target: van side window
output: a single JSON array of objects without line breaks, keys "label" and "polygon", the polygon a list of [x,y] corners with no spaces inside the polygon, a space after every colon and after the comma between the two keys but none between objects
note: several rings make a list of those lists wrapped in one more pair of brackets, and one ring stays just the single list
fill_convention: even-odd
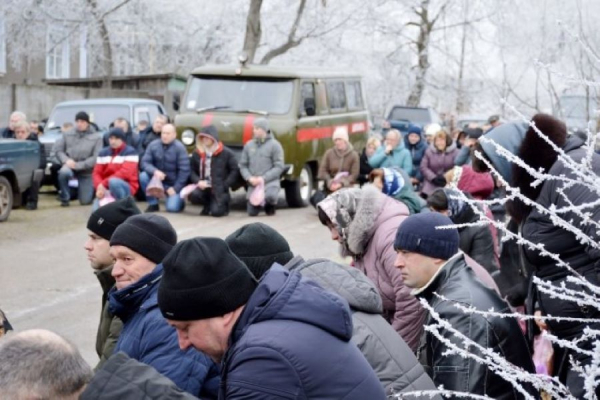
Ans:
[{"label": "van side window", "polygon": [[303,82],[301,88],[301,101],[299,107],[299,114],[304,116],[308,115],[307,114],[305,109],[306,99],[312,99],[313,103],[316,102],[314,83],[310,82]]},{"label": "van side window", "polygon": [[330,110],[338,110],[345,109],[346,105],[346,99],[344,87],[344,83],[341,81],[328,81],[327,84],[327,91],[329,106]]},{"label": "van side window", "polygon": [[351,110],[362,109],[363,107],[361,87],[359,81],[348,81],[344,84],[346,84],[346,92],[348,107]]}]

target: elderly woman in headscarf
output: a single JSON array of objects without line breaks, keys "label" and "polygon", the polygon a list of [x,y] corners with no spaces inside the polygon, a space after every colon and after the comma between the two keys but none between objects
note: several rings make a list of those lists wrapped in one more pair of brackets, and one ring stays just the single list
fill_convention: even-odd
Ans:
[{"label": "elderly woman in headscarf", "polygon": [[[459,247],[464,253],[468,255],[487,270],[490,274],[499,270],[498,255],[498,248],[494,241],[490,228],[486,225],[477,225],[475,226],[466,226],[458,228],[460,237]],[[461,199],[461,193],[455,189],[445,188],[434,191],[427,199],[427,205],[434,211],[446,215],[457,225],[462,224],[473,223],[480,220],[479,216],[468,203]]]},{"label": "elderly woman in headscarf", "polygon": [[380,169],[374,169],[369,175],[369,181],[383,193],[403,203],[408,207],[410,214],[419,213],[425,205],[425,201],[415,193],[408,176],[403,170],[396,168],[382,168]]},{"label": "elderly woman in headscarf", "polygon": [[367,275],[376,286],[382,298],[384,311],[383,316],[415,352],[417,347],[424,319],[423,311],[417,300],[404,285],[400,271],[395,265],[396,253],[393,246],[397,228],[410,213],[406,205],[384,194],[370,184],[362,189],[351,188],[339,190],[322,201],[317,206],[320,222],[331,230],[331,239],[340,243],[342,254],[353,258],[353,265]]}]

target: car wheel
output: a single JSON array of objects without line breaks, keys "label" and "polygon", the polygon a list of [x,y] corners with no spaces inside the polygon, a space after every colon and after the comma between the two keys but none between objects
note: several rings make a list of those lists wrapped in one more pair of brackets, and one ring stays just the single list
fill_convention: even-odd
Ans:
[{"label": "car wheel", "polygon": [[286,182],[285,189],[286,200],[289,207],[296,208],[308,206],[313,190],[313,177],[312,170],[309,165],[305,165],[302,170],[298,179]]},{"label": "car wheel", "polygon": [[9,181],[4,177],[0,175],[0,222],[6,221],[8,218],[12,208],[13,202],[13,194],[12,187]]}]

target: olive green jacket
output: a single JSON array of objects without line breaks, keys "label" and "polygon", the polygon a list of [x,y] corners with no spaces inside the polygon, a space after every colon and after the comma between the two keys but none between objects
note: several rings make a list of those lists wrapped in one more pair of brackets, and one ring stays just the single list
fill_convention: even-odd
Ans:
[{"label": "olive green jacket", "polygon": [[123,326],[123,322],[109,311],[108,302],[108,293],[115,283],[115,279],[111,275],[112,269],[112,265],[104,269],[95,271],[97,277],[103,290],[102,301],[102,308],[100,322],[98,328],[96,342],[96,351],[100,359],[94,370],[98,370],[113,353]]}]

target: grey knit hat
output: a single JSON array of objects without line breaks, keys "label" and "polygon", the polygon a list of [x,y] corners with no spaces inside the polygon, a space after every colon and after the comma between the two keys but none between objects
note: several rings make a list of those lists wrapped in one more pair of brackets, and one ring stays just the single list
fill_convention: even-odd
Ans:
[{"label": "grey knit hat", "polygon": [[254,121],[253,126],[261,129],[265,131],[265,132],[269,132],[270,127],[269,124],[268,120],[265,118],[259,118]]}]

